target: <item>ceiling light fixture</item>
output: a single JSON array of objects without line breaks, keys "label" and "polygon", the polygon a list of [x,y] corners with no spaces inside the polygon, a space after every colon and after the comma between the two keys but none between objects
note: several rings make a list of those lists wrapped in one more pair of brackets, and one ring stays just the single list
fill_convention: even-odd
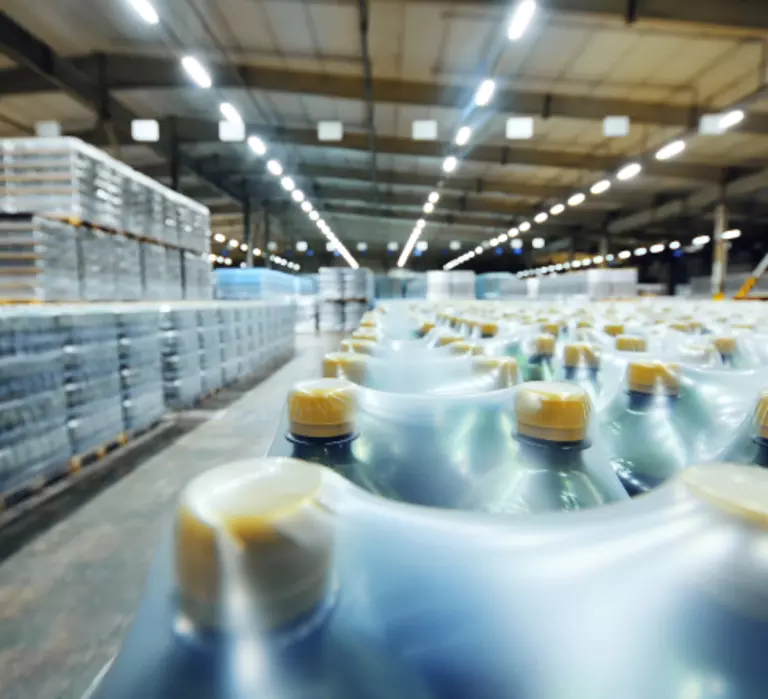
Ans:
[{"label": "ceiling light fixture", "polygon": [[475,94],[474,101],[477,106],[483,107],[488,105],[492,99],[497,85],[493,79],[486,79],[479,86]]},{"label": "ceiling light fixture", "polygon": [[745,117],[744,111],[737,109],[724,114],[721,118],[718,124],[721,130],[725,131],[737,125],[743,121]]},{"label": "ceiling light fixture", "polygon": [[159,17],[153,5],[147,0],[130,0],[130,3],[133,8],[142,19],[149,24],[155,25],[159,23]]},{"label": "ceiling light fixture", "polygon": [[678,241],[673,241],[671,242],[670,242],[668,247],[672,250],[676,250],[680,248],[681,246],[680,242]]},{"label": "ceiling light fixture", "polygon": [[238,110],[230,102],[222,102],[220,105],[220,112],[226,120],[232,123],[242,125],[244,122]]},{"label": "ceiling light fixture", "polygon": [[537,237],[532,240],[532,245],[534,249],[541,249],[545,247],[545,241],[543,238]]},{"label": "ceiling light fixture", "polygon": [[595,195],[601,194],[607,191],[611,187],[611,183],[608,179],[602,180],[596,183],[591,187],[590,192]]},{"label": "ceiling light fixture", "polygon": [[631,257],[631,252],[628,250],[623,250],[618,254],[618,258],[623,260],[628,258]]},{"label": "ceiling light fixture", "polygon": [[442,167],[443,171],[447,173],[451,173],[455,171],[459,162],[455,156],[447,156],[443,162]]},{"label": "ceiling light fixture", "polygon": [[648,251],[647,248],[643,247],[639,247],[634,250],[634,255],[637,256],[642,256],[646,255]]},{"label": "ceiling light fixture", "polygon": [[263,156],[266,154],[267,150],[266,146],[262,139],[259,136],[253,135],[248,137],[247,142],[248,145],[255,154],[259,156]]},{"label": "ceiling light fixture", "polygon": [[676,140],[659,149],[655,155],[656,160],[664,161],[668,160],[680,154],[685,150],[686,146],[685,142],[682,140]]},{"label": "ceiling light fixture", "polygon": [[317,211],[313,210],[314,211],[310,211],[308,215],[311,220],[316,222],[319,218],[319,214]]},{"label": "ceiling light fixture", "polygon": [[531,228],[531,224],[527,221],[523,221],[519,226],[519,231],[523,233],[528,232]]},{"label": "ceiling light fixture", "polygon": [[196,57],[188,55],[182,58],[181,62],[183,67],[186,72],[198,86],[205,89],[210,88],[212,84],[212,80],[208,72]]},{"label": "ceiling light fixture", "polygon": [[739,238],[741,235],[741,230],[737,229],[732,229],[724,232],[722,235],[722,239],[727,240],[731,240]]},{"label": "ceiling light fixture", "polygon": [[693,238],[692,244],[696,246],[704,246],[710,242],[710,236],[706,235],[701,235]]},{"label": "ceiling light fixture", "polygon": [[283,172],[283,168],[279,161],[273,159],[267,162],[267,168],[270,173],[275,176],[281,176]]},{"label": "ceiling light fixture", "polygon": [[307,200],[306,200],[302,202],[301,207],[304,212],[307,213],[311,212],[313,208],[312,203]]},{"label": "ceiling light fixture", "polygon": [[292,178],[286,176],[281,179],[281,185],[285,190],[290,192],[295,189],[295,183]]},{"label": "ceiling light fixture", "polygon": [[302,191],[297,189],[292,192],[292,196],[293,200],[299,203],[303,202],[305,197]]},{"label": "ceiling light fixture", "polygon": [[565,211],[565,207],[563,204],[559,203],[555,205],[550,209],[550,214],[554,216],[558,216],[559,215]]},{"label": "ceiling light fixture", "polygon": [[423,211],[427,214],[431,214],[434,210],[434,204],[430,202],[426,202],[423,207]]},{"label": "ceiling light fixture", "polygon": [[586,197],[583,193],[578,193],[571,196],[568,200],[568,206],[575,207],[581,205],[585,201]]},{"label": "ceiling light fixture", "polygon": [[651,245],[649,249],[650,253],[655,254],[661,253],[665,250],[665,246],[663,243],[662,243]]},{"label": "ceiling light fixture", "polygon": [[471,137],[472,133],[471,127],[467,126],[462,126],[458,131],[455,137],[455,143],[459,146],[463,146],[467,144]]},{"label": "ceiling light fixture", "polygon": [[517,5],[515,10],[508,26],[508,37],[510,41],[517,41],[523,36],[534,16],[537,6],[536,0],[524,0]]},{"label": "ceiling light fixture", "polygon": [[616,176],[619,180],[623,181],[627,181],[632,179],[638,175],[642,170],[642,166],[638,163],[632,163],[625,166],[619,170]]},{"label": "ceiling light fixture", "polygon": [[544,212],[540,212],[534,217],[534,221],[539,224],[541,224],[545,222],[548,218],[548,214]]}]

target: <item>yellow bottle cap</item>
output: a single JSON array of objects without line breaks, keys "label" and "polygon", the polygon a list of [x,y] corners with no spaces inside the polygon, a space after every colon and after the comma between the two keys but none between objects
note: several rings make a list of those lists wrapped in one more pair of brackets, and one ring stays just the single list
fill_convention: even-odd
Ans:
[{"label": "yellow bottle cap", "polygon": [[323,360],[323,377],[328,378],[341,378],[346,379],[360,385],[364,385],[365,376],[368,368],[368,356],[350,352],[337,352],[326,354]]},{"label": "yellow bottle cap", "polygon": [[590,328],[594,327],[592,322],[587,320],[579,320],[577,323],[577,329],[583,329]]},{"label": "yellow bottle cap", "polygon": [[570,368],[575,368],[585,366],[592,368],[598,368],[600,364],[600,360],[599,356],[593,347],[587,343],[569,343],[564,346],[563,362],[564,366]]},{"label": "yellow bottle cap", "polygon": [[440,347],[446,346],[453,343],[458,342],[462,342],[466,339],[460,335],[444,335],[437,338],[436,345]]},{"label": "yellow bottle cap", "polygon": [[644,338],[626,335],[620,335],[616,337],[615,348],[620,351],[639,352],[645,352],[647,348],[647,344]]},{"label": "yellow bottle cap", "polygon": [[611,323],[603,325],[603,331],[607,334],[611,336],[615,337],[624,333],[624,325],[622,324]]},{"label": "yellow bottle cap", "polygon": [[425,335],[427,334],[436,327],[436,323],[429,321],[422,323],[420,330],[420,335]]},{"label": "yellow bottle cap", "polygon": [[764,527],[768,525],[768,470],[761,467],[721,463],[688,467],[678,477],[694,494],[707,501],[713,506],[741,519],[756,523]]},{"label": "yellow bottle cap", "polygon": [[349,434],[354,431],[356,407],[356,397],[354,384],[343,379],[324,378],[296,383],[288,394],[288,408],[291,432],[296,436],[315,438],[331,438]]},{"label": "yellow bottle cap", "polygon": [[540,356],[550,356],[554,355],[556,339],[552,334],[539,334],[534,339],[534,354]]},{"label": "yellow bottle cap", "polygon": [[474,343],[467,342],[455,342],[449,345],[449,350],[451,354],[460,355],[481,355],[485,354],[484,346]]},{"label": "yellow bottle cap", "polygon": [[752,323],[738,322],[740,323],[732,323],[730,327],[734,329],[749,330],[754,330],[756,326]]},{"label": "yellow bottle cap", "polygon": [[768,390],[762,390],[754,415],[754,423],[760,437],[768,440]]},{"label": "yellow bottle cap", "polygon": [[550,334],[556,337],[558,336],[560,331],[560,327],[559,323],[553,322],[540,323],[540,329],[542,333]]},{"label": "yellow bottle cap", "polygon": [[680,390],[679,365],[650,360],[646,361],[637,361],[629,362],[627,380],[629,389],[635,392],[652,395],[658,393],[666,395],[678,395]]},{"label": "yellow bottle cap", "polygon": [[585,440],[587,433],[591,404],[587,393],[581,388],[572,384],[556,382],[527,382],[520,387],[515,399],[515,404],[518,433],[533,438],[559,442],[573,442]]},{"label": "yellow bottle cap", "polygon": [[374,313],[370,312],[366,312],[363,316],[360,322],[360,328],[374,328],[378,326],[377,320]]},{"label": "yellow bottle cap", "polygon": [[183,491],[176,518],[175,543],[176,574],[180,607],[185,616],[196,625],[209,628],[225,628],[240,623],[238,616],[243,613],[243,603],[238,599],[244,594],[255,619],[268,628],[278,627],[308,612],[325,598],[331,586],[333,542],[334,537],[332,515],[320,502],[324,469],[298,460],[286,458],[265,458],[223,466],[198,476]]},{"label": "yellow bottle cap", "polygon": [[498,324],[494,322],[477,322],[475,326],[479,327],[481,333],[483,337],[495,337],[498,333]]},{"label": "yellow bottle cap", "polygon": [[379,339],[377,335],[369,331],[361,329],[353,332],[351,337],[355,340],[359,340],[371,342],[376,343]]},{"label": "yellow bottle cap", "polygon": [[482,374],[493,373],[497,373],[497,388],[502,389],[510,388],[518,383],[519,375],[518,365],[515,359],[510,357],[478,357],[474,359],[475,371]]},{"label": "yellow bottle cap", "polygon": [[346,339],[340,342],[341,351],[346,352],[354,352],[371,355],[376,351],[376,343],[368,340]]},{"label": "yellow bottle cap", "polygon": [[679,332],[688,333],[691,329],[690,323],[686,321],[678,321],[669,324],[670,328]]},{"label": "yellow bottle cap", "polygon": [[736,353],[736,339],[731,336],[721,336],[713,338],[712,344],[719,353],[725,356],[730,356]]}]

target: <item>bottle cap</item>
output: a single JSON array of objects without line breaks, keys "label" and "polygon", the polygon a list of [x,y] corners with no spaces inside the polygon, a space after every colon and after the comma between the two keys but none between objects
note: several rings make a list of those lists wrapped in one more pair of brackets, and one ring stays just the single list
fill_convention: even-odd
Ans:
[{"label": "bottle cap", "polygon": [[555,345],[556,339],[554,335],[548,334],[539,334],[534,339],[534,354],[538,356],[553,356],[555,349]]},{"label": "bottle cap", "polygon": [[768,439],[768,390],[762,390],[754,415],[754,422],[759,436],[764,439]]},{"label": "bottle cap", "polygon": [[622,324],[611,323],[603,325],[603,331],[607,334],[611,336],[615,337],[624,333],[624,325]]},{"label": "bottle cap", "polygon": [[428,321],[421,324],[420,333],[422,336],[427,334],[436,327],[436,323]]},{"label": "bottle cap", "polygon": [[754,330],[756,326],[754,323],[740,322],[732,323],[731,326],[732,329],[748,330]]},{"label": "bottle cap", "polygon": [[576,325],[577,329],[582,329],[591,328],[593,327],[593,323],[591,321],[587,320],[579,320]]},{"label": "bottle cap", "polygon": [[323,376],[326,378],[341,378],[349,380],[359,385],[363,385],[369,361],[368,356],[349,352],[336,352],[327,354],[323,359]]},{"label": "bottle cap", "polygon": [[345,339],[340,342],[341,351],[346,352],[353,352],[370,355],[374,354],[376,347],[376,343],[368,340],[350,339]]},{"label": "bottle cap", "polygon": [[360,329],[362,330],[357,330],[352,333],[352,339],[366,341],[376,343],[379,339],[377,335],[369,330]]},{"label": "bottle cap", "polygon": [[721,463],[688,467],[678,477],[696,495],[706,500],[712,505],[742,519],[757,523],[763,526],[768,526],[768,470],[760,467]]},{"label": "bottle cap", "polygon": [[615,344],[617,350],[633,352],[645,352],[647,348],[647,344],[645,338],[627,335],[618,335]]},{"label": "bottle cap", "polygon": [[449,345],[449,352],[456,355],[481,355],[485,354],[484,346],[477,344],[463,341],[461,342],[455,342]]},{"label": "bottle cap", "polygon": [[572,384],[556,382],[527,382],[520,387],[515,399],[515,404],[518,434],[534,438],[557,442],[578,442],[586,438],[591,408],[589,397],[583,389]]},{"label": "bottle cap", "polygon": [[518,383],[519,372],[517,363],[515,359],[510,357],[478,357],[474,359],[474,366],[476,371],[483,374],[497,372],[498,379],[497,386],[500,389],[510,388]]},{"label": "bottle cap", "polygon": [[569,343],[564,346],[563,365],[569,368],[575,368],[585,366],[592,368],[599,368],[600,363],[600,359],[594,348],[589,343]]},{"label": "bottle cap", "polygon": [[209,628],[226,628],[239,623],[243,614],[251,616],[268,628],[279,627],[309,612],[326,597],[331,581],[333,538],[332,514],[320,502],[324,469],[299,460],[287,458],[265,458],[223,466],[198,476],[183,491],[177,513],[175,534],[177,591],[182,612],[195,624]]},{"label": "bottle cap", "polygon": [[374,313],[369,311],[369,312],[364,313],[360,322],[360,328],[374,328],[378,325],[376,317]]},{"label": "bottle cap", "polygon": [[690,323],[686,321],[678,321],[669,324],[670,328],[679,332],[687,333],[691,330]]},{"label": "bottle cap", "polygon": [[658,393],[665,395],[678,395],[680,390],[679,365],[650,360],[646,361],[634,361],[629,363],[627,379],[629,389],[635,392],[652,395]]},{"label": "bottle cap", "polygon": [[460,335],[443,335],[438,337],[436,343],[437,346],[442,347],[457,342],[462,342],[466,339]]},{"label": "bottle cap", "polygon": [[735,354],[736,350],[736,339],[731,336],[720,336],[713,339],[712,343],[715,348],[721,355],[728,356]]},{"label": "bottle cap", "polygon": [[540,329],[542,333],[550,334],[556,337],[558,336],[560,331],[560,327],[559,323],[553,322],[546,322],[540,324]]},{"label": "bottle cap", "polygon": [[474,326],[479,327],[481,333],[483,337],[495,337],[498,333],[498,324],[494,322],[489,322],[485,321],[483,322],[476,322]]},{"label": "bottle cap", "polygon": [[288,407],[291,432],[296,436],[314,438],[331,438],[351,434],[354,430],[356,406],[356,397],[354,384],[343,379],[324,378],[317,380],[303,381],[295,384],[288,395]]}]

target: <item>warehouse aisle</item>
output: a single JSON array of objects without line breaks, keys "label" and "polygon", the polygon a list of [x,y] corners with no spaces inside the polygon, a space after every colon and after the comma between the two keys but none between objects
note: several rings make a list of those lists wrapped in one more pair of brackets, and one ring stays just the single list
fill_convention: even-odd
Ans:
[{"label": "warehouse aisle", "polygon": [[0,686],[3,699],[77,699],[117,649],[138,602],[161,529],[171,515],[177,495],[188,480],[203,471],[232,460],[263,455],[272,440],[288,388],[296,380],[318,376],[322,353],[339,344],[336,338],[297,337],[297,357],[228,407],[211,409],[206,421],[148,460],[0,564]]}]

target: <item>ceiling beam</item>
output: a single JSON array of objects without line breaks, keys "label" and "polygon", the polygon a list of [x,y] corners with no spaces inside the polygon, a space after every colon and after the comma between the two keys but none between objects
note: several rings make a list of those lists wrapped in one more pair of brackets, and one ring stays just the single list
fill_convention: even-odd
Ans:
[{"label": "ceiling beam", "polygon": [[[626,157],[599,155],[589,152],[575,152],[514,146],[476,145],[469,149],[463,160],[470,163],[510,165],[567,169],[599,173],[612,172],[626,162]],[[248,133],[261,133],[273,143],[319,147],[330,150],[369,152],[367,134],[345,132],[341,141],[331,143],[318,141],[316,131],[300,129],[283,129],[271,130],[267,127],[249,126]],[[724,170],[716,166],[699,163],[652,163],[646,165],[643,173],[647,176],[668,177],[701,182],[720,182],[724,176]],[[441,158],[451,149],[451,144],[438,141],[415,141],[410,139],[388,136],[377,136],[377,153],[401,156]],[[202,145],[209,146],[219,144],[218,121],[186,118],[178,120],[178,135],[181,142],[187,146]],[[83,138],[107,141],[102,134],[84,134]],[[129,146],[132,142],[127,136],[122,143]]]},{"label": "ceiling beam", "polygon": [[611,223],[608,227],[608,231],[613,234],[620,234],[667,220],[688,216],[695,214],[722,201],[726,203],[731,199],[735,199],[749,195],[768,187],[768,168],[759,172],[744,176],[733,180],[725,186],[712,186],[704,188],[688,196],[676,199],[660,206],[640,211],[618,219]]},{"label": "ceiling beam", "polygon": [[[700,25],[711,30],[732,31],[753,35],[768,31],[768,5],[762,0],[680,0],[673,2],[666,0],[643,0],[639,2],[624,0],[546,0],[547,13],[583,16],[620,21],[627,24],[642,23],[661,24],[666,26],[685,25]],[[406,0],[406,4],[415,6],[424,5],[485,11],[507,15],[510,5],[509,0]],[[322,5],[353,4],[354,0],[283,0],[289,2]],[[400,2],[400,0],[379,0],[383,2]]]},{"label": "ceiling beam", "polygon": [[[96,131],[104,145],[113,145],[113,141],[129,141],[130,123],[138,116],[109,94],[107,90],[78,69],[68,60],[59,56],[54,50],[18,24],[4,12],[0,12],[0,54],[4,54],[20,66],[41,78],[53,89],[62,91],[99,116],[105,125],[114,126],[114,131],[108,138],[104,127]],[[182,154],[178,154],[186,168],[202,179],[206,180],[220,191],[235,200],[239,199],[239,193],[233,190],[231,186],[215,177],[203,175],[194,160]],[[170,143],[166,140],[154,145],[155,151],[169,160],[174,154]]]},{"label": "ceiling beam", "polygon": [[[573,193],[572,188],[546,183],[536,183],[524,177],[499,179],[450,177],[443,185],[443,191],[503,195],[529,201],[563,198]],[[366,169],[305,164],[293,176],[298,183],[306,179],[314,181],[336,181],[344,184],[369,182],[370,172]],[[590,197],[581,207],[587,209],[591,207],[605,209],[624,204],[637,207],[648,206],[654,195],[648,191],[622,190],[618,188],[613,188],[597,199]],[[380,185],[434,190],[436,182],[435,176],[409,172],[387,171],[378,170],[377,179]],[[259,164],[257,171],[253,164],[239,161],[218,161],[214,167],[206,167],[206,172],[223,176],[248,176],[250,182],[271,179]],[[162,180],[168,177],[168,167],[164,163],[136,168],[150,176]],[[190,188],[188,195],[195,197]]]},{"label": "ceiling beam", "polygon": [[[607,115],[627,115],[633,123],[669,127],[689,128],[697,124],[700,113],[708,111],[705,106],[622,99],[543,91],[520,90],[502,86],[495,92],[493,107],[497,112],[519,115],[547,117],[562,117],[601,122]],[[366,83],[364,77],[295,71],[272,67],[261,67],[245,64],[237,65],[209,64],[216,87],[241,89],[245,86],[262,91],[318,96],[331,99],[364,100],[366,96]],[[72,58],[73,65],[89,76],[104,75],[108,90],[195,89],[174,58],[121,54],[100,55]],[[439,83],[373,78],[370,87],[370,98],[377,103],[458,109],[471,98],[473,87],[469,85],[448,85]],[[50,90],[50,84],[32,71],[21,69],[0,70],[0,95],[33,94]],[[751,113],[740,127],[741,132],[768,134],[768,116]]]}]

